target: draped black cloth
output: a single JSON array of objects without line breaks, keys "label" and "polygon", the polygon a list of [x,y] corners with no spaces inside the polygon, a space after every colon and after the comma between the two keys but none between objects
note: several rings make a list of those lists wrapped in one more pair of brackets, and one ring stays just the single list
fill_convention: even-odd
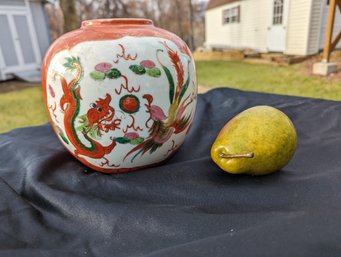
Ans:
[{"label": "draped black cloth", "polygon": [[[77,256],[154,257],[275,256],[341,256],[341,102],[249,92],[230,89],[217,89],[199,96],[195,120],[184,144],[170,160],[161,166],[123,174],[107,175],[92,171],[73,158],[57,139],[49,125],[18,129],[0,135],[0,257],[31,256]],[[295,156],[287,166],[277,173],[260,177],[228,174],[222,171],[211,161],[209,152],[216,135],[226,122],[241,111],[256,105],[271,105],[283,111],[294,121],[298,134],[298,146]]]}]

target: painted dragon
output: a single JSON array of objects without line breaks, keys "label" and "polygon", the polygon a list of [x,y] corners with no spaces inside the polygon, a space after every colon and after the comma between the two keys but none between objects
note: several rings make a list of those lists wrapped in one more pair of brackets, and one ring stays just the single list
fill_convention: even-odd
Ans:
[{"label": "painted dragon", "polygon": [[[83,70],[78,57],[67,57],[64,66],[68,71],[74,73],[74,78],[69,82],[60,74],[56,73],[55,78],[59,79],[64,94],[60,100],[60,106],[64,114],[64,120],[65,132],[72,145],[76,148],[75,155],[79,157],[79,155],[85,156],[96,159],[104,158],[105,155],[110,153],[116,147],[116,142],[113,138],[112,141],[108,146],[104,146],[90,137],[85,129],[82,132],[83,136],[88,142],[90,146],[85,145],[80,139],[76,131],[75,123],[80,111],[80,100],[82,100],[80,92],[80,81],[83,75]],[[106,132],[118,128],[119,121],[115,119],[110,127],[107,123],[104,128],[101,122],[105,120],[108,121],[114,117],[114,109],[108,105],[112,99],[108,93],[105,99],[99,99],[87,113],[88,119],[91,123],[91,127],[95,123]],[[99,104],[103,106],[100,107],[96,106]]]}]

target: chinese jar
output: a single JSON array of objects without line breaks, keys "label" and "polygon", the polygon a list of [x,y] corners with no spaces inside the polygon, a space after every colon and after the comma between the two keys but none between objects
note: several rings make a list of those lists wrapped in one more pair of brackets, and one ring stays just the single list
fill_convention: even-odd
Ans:
[{"label": "chinese jar", "polygon": [[186,44],[176,35],[154,26],[151,20],[141,19],[101,19],[82,22],[81,28],[64,35],[54,42],[46,54],[42,69],[42,83],[45,101],[52,127],[62,143],[79,161],[95,170],[108,173],[126,172],[159,163],[170,157],[183,142],[193,120],[196,104],[197,90],[194,60]]}]

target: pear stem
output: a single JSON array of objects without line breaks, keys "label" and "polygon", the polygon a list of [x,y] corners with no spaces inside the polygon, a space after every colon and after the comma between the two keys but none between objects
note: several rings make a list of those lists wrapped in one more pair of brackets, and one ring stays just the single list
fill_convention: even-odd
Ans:
[{"label": "pear stem", "polygon": [[222,158],[252,158],[254,157],[254,153],[252,152],[248,153],[236,154],[231,154],[219,153],[219,157]]}]

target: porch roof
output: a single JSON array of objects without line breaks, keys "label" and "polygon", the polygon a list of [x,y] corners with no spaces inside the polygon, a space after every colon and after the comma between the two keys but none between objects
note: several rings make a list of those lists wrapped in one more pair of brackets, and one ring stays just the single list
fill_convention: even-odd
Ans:
[{"label": "porch roof", "polygon": [[207,10],[212,9],[216,7],[217,7],[227,4],[234,2],[241,1],[239,0],[210,0],[207,6]]}]

